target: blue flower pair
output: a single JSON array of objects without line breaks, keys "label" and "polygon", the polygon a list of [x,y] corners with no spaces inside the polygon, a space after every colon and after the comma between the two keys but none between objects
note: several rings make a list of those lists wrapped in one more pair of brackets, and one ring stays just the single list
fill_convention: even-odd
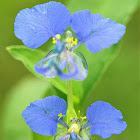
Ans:
[{"label": "blue flower pair", "polygon": [[[84,80],[87,76],[88,72],[88,68],[87,63],[83,55],[80,53],[77,54],[73,53],[74,50],[83,43],[84,43],[86,47],[90,52],[95,53],[105,48],[109,48],[112,45],[118,43],[118,42],[124,34],[126,29],[124,25],[117,23],[109,18],[105,18],[99,14],[93,14],[88,10],[84,10],[78,11],[71,15],[68,9],[62,4],[58,2],[49,2],[45,4],[38,5],[30,9],[25,9],[20,11],[17,16],[15,20],[15,35],[28,47],[32,49],[36,49],[48,41],[52,37],[54,45],[54,49],[49,53],[47,55],[44,59],[37,63],[35,67],[35,71],[44,76],[48,78],[53,78],[57,75],[62,79],[68,80],[71,79],[80,80]],[[72,31],[76,34],[77,39],[75,39],[70,31],[66,32],[66,37],[62,42],[60,39],[61,36],[70,25]],[[67,71],[66,69],[67,66]]]},{"label": "blue flower pair", "polygon": [[37,100],[32,103],[23,111],[22,115],[29,127],[36,133],[43,135],[49,135],[53,136],[56,134],[57,130],[57,124],[59,123],[65,127],[66,129],[65,134],[66,135],[59,139],[61,140],[65,139],[69,140],[71,137],[71,140],[83,139],[82,137],[81,139],[81,134],[85,129],[87,132],[87,128],[90,127],[90,134],[93,135],[98,135],[102,137],[103,139],[108,138],[114,134],[119,134],[126,129],[127,125],[122,119],[123,119],[122,113],[109,104],[109,103],[101,101],[98,101],[92,104],[87,109],[86,113],[86,117],[82,118],[87,119],[86,123],[83,124],[82,120],[78,119],[80,118],[75,118],[72,120],[70,125],[66,124],[63,120],[64,116],[65,118],[67,108],[67,104],[65,100],[56,96],[50,96],[43,99]]}]

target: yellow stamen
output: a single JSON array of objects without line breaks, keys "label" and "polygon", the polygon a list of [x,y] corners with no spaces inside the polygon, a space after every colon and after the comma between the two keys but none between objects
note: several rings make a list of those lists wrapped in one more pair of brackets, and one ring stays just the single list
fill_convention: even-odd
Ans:
[{"label": "yellow stamen", "polygon": [[74,132],[78,134],[79,132],[79,130],[78,129],[73,130],[76,131]]},{"label": "yellow stamen", "polygon": [[58,119],[59,121],[62,117],[66,116],[61,114],[63,113],[58,114],[59,118]]},{"label": "yellow stamen", "polygon": [[75,39],[75,42],[72,36],[72,42],[71,47],[74,47],[72,46],[77,45],[78,39]]},{"label": "yellow stamen", "polygon": [[82,121],[88,118],[85,116],[83,117],[79,117],[83,120]]},{"label": "yellow stamen", "polygon": [[75,39],[74,44],[75,45],[77,45],[78,39]]},{"label": "yellow stamen", "polygon": [[52,38],[52,43],[55,44],[58,42],[54,39],[56,38]]},{"label": "yellow stamen", "polygon": [[72,129],[68,129],[68,133],[71,133]]},{"label": "yellow stamen", "polygon": [[56,36],[56,40],[57,38],[58,40],[62,37],[61,36],[60,34],[56,34],[55,38]]},{"label": "yellow stamen", "polygon": [[71,38],[67,38],[66,41],[66,43],[69,43],[73,40]]},{"label": "yellow stamen", "polygon": [[74,42],[74,38],[73,37],[71,38],[72,42]]}]

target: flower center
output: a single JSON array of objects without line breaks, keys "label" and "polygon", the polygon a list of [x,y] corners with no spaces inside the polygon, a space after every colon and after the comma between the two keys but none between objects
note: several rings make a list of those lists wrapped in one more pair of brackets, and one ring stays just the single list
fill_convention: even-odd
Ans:
[{"label": "flower center", "polygon": [[68,50],[74,46],[75,45],[77,45],[78,39],[75,39],[75,41],[71,31],[67,31],[66,34],[66,45],[65,45]]},{"label": "flower center", "polygon": [[76,118],[75,118],[71,120],[71,122],[70,126],[68,130],[68,133],[73,133],[73,132],[77,134],[79,133],[81,127],[80,120]]},{"label": "flower center", "polygon": [[[71,31],[67,31],[66,34],[66,36],[65,41],[64,39],[66,49],[68,50],[75,46],[76,44],[77,46],[78,40],[76,37],[75,41]],[[58,43],[58,42],[61,38],[62,37],[58,34],[56,34],[55,37],[52,38],[52,43],[54,44]]]},{"label": "flower center", "polygon": [[72,124],[70,128],[68,129],[68,133],[70,133],[74,132],[78,134],[80,129],[79,130],[79,126],[76,124]]}]

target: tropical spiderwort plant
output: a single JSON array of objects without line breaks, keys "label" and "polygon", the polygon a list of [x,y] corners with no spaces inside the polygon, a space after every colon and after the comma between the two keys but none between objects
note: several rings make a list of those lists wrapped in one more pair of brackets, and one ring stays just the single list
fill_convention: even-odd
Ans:
[{"label": "tropical spiderwort plant", "polygon": [[[25,9],[20,11],[17,16],[15,20],[15,25],[14,29],[15,31],[15,35],[28,47],[32,49],[36,49],[48,41],[52,37],[54,45],[54,49],[49,52],[44,59],[38,62],[35,66],[35,71],[40,74],[48,78],[53,78],[57,75],[62,79],[68,80],[71,79],[80,80],[84,80],[87,76],[88,72],[88,68],[87,63],[81,52],[78,56],[73,52],[77,47],[84,43],[86,47],[90,52],[95,53],[105,48],[109,48],[112,45],[117,43],[125,33],[125,26],[121,24],[117,23],[109,18],[105,18],[99,14],[93,14],[88,10],[84,10],[78,11],[71,15],[68,9],[62,4],[58,2],[49,2],[47,3],[38,5],[30,9]],[[66,38],[62,41],[60,40],[61,36],[70,25],[72,30],[75,34],[77,38],[75,40],[70,30],[66,34]],[[67,70],[64,69],[67,67]]]},{"label": "tropical spiderwort plant", "polygon": [[[54,136],[55,134],[55,139],[58,140],[62,140],[67,139],[76,140],[80,139],[83,140],[89,140],[91,136],[89,135],[98,135],[105,139],[110,137],[114,134],[119,134],[126,129],[127,125],[122,119],[123,119],[122,113],[109,104],[109,103],[101,101],[98,101],[92,104],[87,108],[86,115],[85,117],[73,118],[70,123],[69,125],[63,121],[64,116],[65,118],[67,108],[67,104],[65,100],[60,98],[56,96],[50,96],[43,99],[37,100],[30,104],[22,113],[22,115],[29,127],[36,133],[43,135],[49,135]],[[61,134],[62,135],[57,135],[57,123],[59,123],[65,127],[63,128],[65,128]],[[87,129],[89,126],[90,128],[90,134]],[[87,132],[85,133],[87,134],[82,135],[83,131]],[[87,119],[87,122],[82,120]]]},{"label": "tropical spiderwort plant", "polygon": [[[48,78],[53,78],[58,75],[61,79],[68,80],[72,79],[79,80],[83,80],[87,77],[88,73],[88,66],[86,60],[81,52],[78,52],[78,55],[73,51],[83,43],[90,52],[95,53],[105,48],[108,48],[112,45],[118,43],[118,42],[124,34],[126,29],[124,25],[117,23],[109,18],[105,18],[99,14],[93,14],[88,10],[84,10],[78,11],[71,15],[69,11],[63,4],[56,2],[49,2],[47,3],[38,5],[30,9],[25,9],[20,11],[17,16],[15,20],[14,28],[15,34],[26,46],[32,49],[36,49],[44,44],[52,37],[52,42],[54,45],[53,49],[47,54],[45,58],[39,61],[35,66],[35,71],[40,74]],[[72,92],[71,81],[67,81],[67,92],[68,110],[67,107],[67,103],[62,99],[56,96],[47,97],[43,99],[37,100],[32,103],[23,111],[22,115],[26,122],[32,130],[36,133],[43,135],[48,135],[55,136],[56,140],[70,139],[73,140],[81,139],[87,140],[91,139],[91,135],[98,135],[104,138],[108,138],[114,134],[119,134],[124,131],[127,125],[122,119],[122,113],[113,107],[108,103],[102,101],[98,101],[92,104],[87,110],[85,117],[77,116],[74,110],[73,103],[73,97]],[[59,123],[64,127],[57,132],[57,124]],[[72,31],[68,30],[65,34],[65,38],[63,39],[63,34],[70,25]],[[67,123],[62,119],[65,118],[65,114],[67,117]],[[73,31],[77,38],[75,40],[72,32]],[[91,129],[89,134],[88,129]]]}]

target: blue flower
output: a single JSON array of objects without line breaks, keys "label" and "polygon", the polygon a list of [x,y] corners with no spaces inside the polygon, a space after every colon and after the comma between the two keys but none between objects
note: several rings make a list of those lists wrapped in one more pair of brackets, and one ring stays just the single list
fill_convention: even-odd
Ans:
[{"label": "blue flower", "polygon": [[[111,137],[114,134],[119,134],[126,129],[127,125],[122,119],[123,119],[122,113],[118,110],[116,109],[108,103],[102,101],[98,101],[92,104],[91,105],[91,106],[87,108],[86,116],[84,117],[77,118],[73,118],[70,123],[70,125],[67,125],[63,120],[66,114],[67,107],[67,103],[62,99],[56,96],[50,96],[43,99],[37,100],[32,103],[23,111],[22,115],[29,127],[36,133],[43,135],[49,135],[53,136],[56,133],[57,129],[57,123],[61,124],[65,127],[66,131],[65,132],[65,136],[61,137],[60,140],[67,139],[71,138],[71,140],[75,140],[80,139],[82,140],[81,135],[81,134],[84,130],[88,131],[87,130],[86,128],[90,127],[90,134],[93,135],[98,135],[102,137],[103,139]],[[88,119],[84,125],[84,119]]]},{"label": "blue flower", "polygon": [[[54,49],[48,55],[35,66],[35,70],[39,73],[48,78],[52,78],[57,75],[61,78],[67,80],[72,79],[79,80],[83,80],[87,77],[88,71],[87,63],[84,57],[81,53],[76,54],[72,52],[83,43],[84,43],[86,47],[90,52],[95,53],[105,48],[108,48],[114,44],[118,43],[118,42],[125,33],[126,29],[124,25],[117,23],[109,18],[105,18],[99,14],[93,14],[88,10],[84,10],[78,11],[71,15],[68,9],[62,4],[58,2],[50,2],[38,5],[30,9],[25,9],[20,11],[16,17],[14,27],[15,31],[15,35],[28,47],[32,49],[36,49],[48,41],[52,37],[54,45]],[[72,35],[69,30],[66,34],[66,38],[62,41],[60,41],[61,36],[70,25],[72,30],[75,34],[78,39],[74,39]],[[64,72],[66,67],[68,67],[67,72]]]}]

